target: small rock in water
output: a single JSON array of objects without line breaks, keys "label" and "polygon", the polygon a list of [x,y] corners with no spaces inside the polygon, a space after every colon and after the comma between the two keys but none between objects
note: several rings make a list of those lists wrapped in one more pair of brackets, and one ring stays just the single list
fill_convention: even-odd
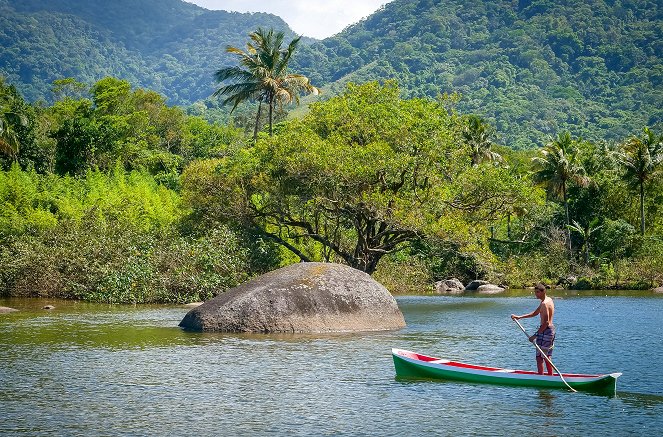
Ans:
[{"label": "small rock in water", "polygon": [[482,284],[484,285],[480,285],[477,289],[477,292],[481,294],[495,294],[503,292],[505,289],[494,284]]},{"label": "small rock in water", "polygon": [[464,292],[464,286],[461,281],[456,278],[452,278],[446,280],[435,282],[435,292],[438,294],[460,294]]},{"label": "small rock in water", "polygon": [[0,314],[7,313],[16,312],[19,310],[12,308],[8,307],[0,306]]},{"label": "small rock in water", "polygon": [[473,280],[465,287],[464,291],[466,292],[471,291],[475,291],[482,285],[490,284],[488,283],[490,282],[483,280]]},{"label": "small rock in water", "polygon": [[51,305],[46,305],[41,308],[45,310],[50,310],[55,309],[55,306]]}]

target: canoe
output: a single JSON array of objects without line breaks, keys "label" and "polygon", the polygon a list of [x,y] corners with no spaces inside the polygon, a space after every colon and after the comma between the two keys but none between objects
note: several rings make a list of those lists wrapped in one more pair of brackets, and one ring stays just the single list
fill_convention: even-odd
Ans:
[{"label": "canoe", "polygon": [[[440,379],[505,385],[569,389],[557,374],[550,376],[531,371],[506,369],[468,364],[429,356],[401,349],[391,349],[397,377],[410,378]],[[582,374],[561,373],[568,384],[576,390],[613,394],[616,392],[616,380],[622,373],[599,374],[595,375]]]}]

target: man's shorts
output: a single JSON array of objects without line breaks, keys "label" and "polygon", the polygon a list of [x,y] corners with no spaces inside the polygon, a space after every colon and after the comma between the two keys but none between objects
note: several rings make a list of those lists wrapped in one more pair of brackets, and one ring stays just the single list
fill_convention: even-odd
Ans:
[{"label": "man's shorts", "polygon": [[[548,357],[552,356],[553,349],[555,337],[555,326],[551,325],[545,329],[543,333],[537,333],[536,344],[541,348]],[[541,357],[541,354],[537,348],[536,357]]]}]

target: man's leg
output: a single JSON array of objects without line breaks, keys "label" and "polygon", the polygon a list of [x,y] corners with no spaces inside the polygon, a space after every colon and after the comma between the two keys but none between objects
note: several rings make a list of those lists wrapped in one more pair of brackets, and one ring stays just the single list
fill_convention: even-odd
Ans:
[{"label": "man's leg", "polygon": [[[547,360],[545,360],[547,370],[547,374],[550,376],[552,375],[553,371],[553,369],[549,361]],[[549,359],[551,358],[549,357],[548,357]]]}]

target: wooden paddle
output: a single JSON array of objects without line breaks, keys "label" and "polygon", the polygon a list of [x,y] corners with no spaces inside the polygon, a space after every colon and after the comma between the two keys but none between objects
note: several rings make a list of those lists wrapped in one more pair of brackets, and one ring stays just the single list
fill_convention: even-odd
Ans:
[{"label": "wooden paddle", "polygon": [[[558,368],[554,365],[550,359],[539,346],[534,340],[533,343],[535,347],[536,347],[542,356],[551,366],[556,371],[558,375],[567,387],[573,392],[578,392],[570,386],[564,378]],[[519,322],[517,319],[513,319],[527,337],[529,340],[530,336]]]}]

